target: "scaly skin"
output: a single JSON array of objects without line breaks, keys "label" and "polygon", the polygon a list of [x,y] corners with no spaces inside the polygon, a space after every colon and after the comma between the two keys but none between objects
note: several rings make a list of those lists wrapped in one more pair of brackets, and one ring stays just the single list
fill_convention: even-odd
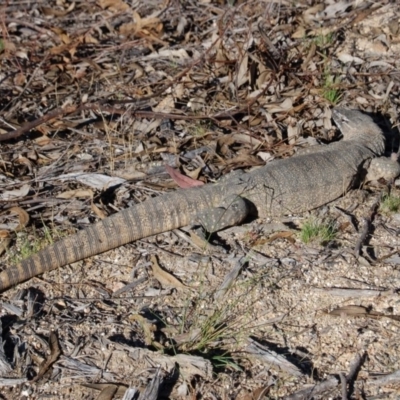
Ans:
[{"label": "scaly skin", "polygon": [[[357,180],[365,176],[365,170],[371,159],[382,154],[384,150],[384,138],[380,129],[369,117],[355,110],[335,109],[333,117],[343,133],[344,140],[319,148],[313,153],[276,161],[251,172],[238,175],[228,176],[219,183],[174,192],[150,199],[113,215],[69,237],[62,239],[18,264],[7,269],[0,273],[0,292],[40,274],[106,251],[136,240],[191,224],[204,220],[204,216],[210,215],[209,227],[216,231],[241,222],[251,212],[260,217],[299,213],[310,210],[330,202],[341,196],[356,184]],[[234,199],[236,195],[245,200],[235,204],[226,211],[227,218],[223,218],[224,212],[215,212],[215,208],[226,204],[226,199]]]}]

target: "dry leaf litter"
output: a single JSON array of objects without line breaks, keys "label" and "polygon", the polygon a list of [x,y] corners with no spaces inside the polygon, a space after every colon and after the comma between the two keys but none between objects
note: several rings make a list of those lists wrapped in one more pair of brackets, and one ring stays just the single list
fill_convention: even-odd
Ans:
[{"label": "dry leaf litter", "polygon": [[[398,150],[400,11],[397,2],[323,1],[138,1],[104,0],[76,1],[10,1],[0,5],[0,138],[2,142],[0,179],[2,268],[52,242],[124,208],[165,191],[210,182],[236,169],[248,170],[336,137],[330,110],[336,104],[378,113],[388,138],[388,153]],[[399,319],[399,214],[370,211],[387,188],[382,184],[365,187],[313,212],[276,221],[256,221],[218,233],[220,242],[205,245],[186,229],[158,235],[68,266],[23,283],[1,295],[0,393],[3,399],[132,399],[259,399],[344,398],[397,399],[400,382]],[[303,244],[299,231],[308,218],[335,222],[337,237],[321,245],[319,241]],[[358,253],[353,251],[368,217],[371,225]],[[391,194],[400,195],[395,184]]]}]

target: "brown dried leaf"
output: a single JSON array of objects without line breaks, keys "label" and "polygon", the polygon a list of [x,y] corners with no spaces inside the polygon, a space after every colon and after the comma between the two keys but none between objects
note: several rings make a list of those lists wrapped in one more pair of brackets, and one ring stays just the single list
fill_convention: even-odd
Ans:
[{"label": "brown dried leaf", "polygon": [[59,343],[58,338],[55,332],[51,332],[49,340],[50,352],[50,356],[46,359],[44,360],[39,369],[38,375],[33,379],[32,378],[32,382],[36,382],[41,379],[51,366],[57,360],[61,354],[61,349]]},{"label": "brown dried leaf", "polygon": [[232,139],[237,142],[240,143],[250,144],[251,145],[257,147],[255,146],[260,146],[262,143],[263,142],[251,136],[246,134],[236,133],[237,134],[233,134]]},{"label": "brown dried leaf", "polygon": [[84,37],[84,43],[91,44],[97,44],[99,43],[99,39],[98,41],[94,36],[89,33],[87,33]]},{"label": "brown dried leaf", "polygon": [[[263,244],[270,243],[278,239],[282,239],[282,238],[286,239],[293,244],[295,243],[295,239],[293,237],[294,233],[290,231],[284,231],[282,232],[278,232],[273,234],[267,239],[265,239]],[[257,244],[262,244],[259,242],[257,242]],[[263,241],[262,239],[261,242]]]},{"label": "brown dried leaf", "polygon": [[69,9],[63,10],[56,9],[52,7],[48,7],[44,6],[40,8],[41,12],[45,15],[47,16],[62,17],[66,15],[75,9],[75,2],[72,2],[68,8]]},{"label": "brown dried leaf", "polygon": [[195,230],[190,230],[190,236],[192,243],[196,246],[201,249],[205,249],[208,245],[208,244],[204,237],[199,236],[196,232]]},{"label": "brown dried leaf", "polygon": [[152,255],[151,257],[152,269],[155,279],[157,279],[162,286],[171,287],[178,289],[185,289],[189,287],[187,287],[171,274],[163,270],[159,265],[156,256]]},{"label": "brown dried leaf", "polygon": [[15,52],[17,47],[16,46],[14,43],[8,40],[2,39],[2,45],[0,48],[0,54],[4,51],[13,53]]},{"label": "brown dried leaf", "polygon": [[276,113],[282,113],[280,112],[286,113],[291,110],[293,109],[293,99],[288,97],[282,102],[278,103],[278,102],[267,104],[266,107],[271,114]]},{"label": "brown dried leaf", "polygon": [[[15,163],[19,163],[18,164],[27,166],[29,169],[30,171],[32,168],[32,162],[26,157],[19,155],[17,159],[16,158]],[[35,157],[33,152],[32,156]]]},{"label": "brown dried leaf", "polygon": [[[22,208],[18,207],[12,207],[4,212],[3,214],[5,213],[16,214],[18,215],[19,221],[18,226],[13,230],[16,232],[21,230],[25,227],[26,227],[29,222],[29,215]],[[6,230],[0,230],[0,237],[1,241],[0,246],[0,255],[4,253],[8,248],[10,245],[11,241],[10,232]]]},{"label": "brown dried leaf", "polygon": [[224,75],[228,73],[228,68],[225,66],[228,64],[229,58],[225,49],[224,50],[223,42],[219,40],[219,44],[215,58],[216,70],[217,70],[219,74]]},{"label": "brown dried leaf", "polygon": [[99,0],[98,3],[100,7],[104,9],[108,9],[111,11],[117,12],[122,11],[129,11],[130,9],[129,5],[128,5],[124,2],[120,0]]},{"label": "brown dried leaf", "polygon": [[173,96],[171,95],[167,95],[153,108],[155,112],[173,113],[175,110],[175,101]]},{"label": "brown dried leaf", "polygon": [[140,32],[141,33],[146,36],[150,35],[151,37],[150,31],[157,34],[161,32],[163,26],[160,19],[156,17],[141,18],[141,16],[135,11],[133,11],[134,23],[130,23],[122,24],[119,30],[120,33],[126,35],[134,35]]},{"label": "brown dried leaf", "polygon": [[37,145],[41,147],[45,146],[51,143],[52,139],[48,136],[47,136],[50,131],[49,129],[45,129],[45,130],[40,129],[40,130],[42,134],[44,130],[45,131],[44,136],[41,136],[33,140],[33,142]]},{"label": "brown dried leaf", "polygon": [[0,239],[5,239],[9,237],[10,235],[9,231],[5,230],[0,230]]},{"label": "brown dried leaf", "polygon": [[262,386],[264,387],[260,387],[254,390],[252,393],[244,395],[244,396],[239,398],[238,400],[260,400],[264,399],[266,395],[270,388],[270,386]]},{"label": "brown dried leaf", "polygon": [[202,167],[196,168],[198,169],[192,170],[190,171],[183,167],[183,169],[187,177],[188,177],[195,180],[197,182],[201,182],[197,180],[197,179],[200,174],[202,170]]},{"label": "brown dried leaf", "polygon": [[340,307],[330,312],[327,312],[327,314],[336,316],[345,317],[367,317],[375,319],[388,318],[396,321],[400,321],[400,316],[398,315],[386,314],[372,310],[366,307],[355,305],[350,305],[348,306]]},{"label": "brown dried leaf", "polygon": [[234,135],[223,135],[217,139],[217,144],[219,148],[223,148],[223,147],[232,145],[235,141]]},{"label": "brown dried leaf", "polygon": [[102,390],[96,400],[112,400],[117,392],[118,390],[118,386],[116,385],[109,385],[102,389]]},{"label": "brown dried leaf", "polygon": [[238,88],[247,82],[248,82],[249,73],[248,64],[248,55],[244,56],[240,64],[240,65],[237,78],[237,86]]},{"label": "brown dried leaf", "polygon": [[239,154],[238,156],[228,160],[227,165],[232,168],[234,167],[245,166],[252,166],[263,165],[262,161],[257,157],[250,154]]},{"label": "brown dried leaf", "polygon": [[367,308],[362,306],[354,305],[349,305],[347,306],[339,307],[334,310],[326,313],[333,316],[346,317],[362,317],[381,318],[384,316],[383,314],[375,311],[371,311]]},{"label": "brown dried leaf", "polygon": [[122,384],[118,384],[102,383],[82,383],[81,386],[96,390],[98,390],[102,391],[111,385],[115,386],[118,388],[116,393],[114,395],[118,396],[123,397],[128,388],[128,386]]},{"label": "brown dried leaf", "polygon": [[75,57],[74,56],[77,50],[77,48],[81,43],[83,40],[82,36],[69,43],[64,44],[57,46],[56,46],[50,49],[50,53],[53,55],[57,55],[61,54],[65,52],[68,52],[71,57]]},{"label": "brown dried leaf", "polygon": [[324,4],[320,3],[322,4],[318,4],[312,7],[306,8],[308,9],[304,11],[303,16],[304,22],[306,22],[308,24],[313,24],[314,19],[315,21],[316,16],[315,14],[324,10]]},{"label": "brown dried leaf", "polygon": [[29,215],[26,211],[19,207],[13,207],[7,210],[8,213],[13,213],[17,215],[19,220],[18,226],[15,229],[15,231],[19,231],[26,227],[28,225],[29,221]]},{"label": "brown dried leaf", "polygon": [[306,29],[303,25],[299,25],[296,30],[291,36],[294,39],[304,39],[302,38],[306,37]]},{"label": "brown dried leaf", "polygon": [[26,82],[26,76],[24,74],[20,73],[14,77],[13,82],[16,86],[23,86]]},{"label": "brown dried leaf", "polygon": [[57,34],[60,39],[62,43],[67,44],[71,43],[71,39],[66,31],[58,27],[53,27],[52,30],[55,34]]},{"label": "brown dried leaf", "polygon": [[93,191],[89,189],[77,189],[75,190],[71,190],[60,193],[55,197],[63,199],[80,198],[84,198],[88,197],[89,198],[93,198]]},{"label": "brown dried leaf", "polygon": [[356,17],[354,19],[350,24],[351,26],[354,25],[358,24],[360,22],[370,15],[371,13],[375,11],[374,7],[369,9],[365,10],[358,13]]},{"label": "brown dried leaf", "polygon": [[11,238],[6,236],[5,238],[4,235],[9,235],[9,232],[7,231],[0,231],[0,236],[1,240],[0,245],[0,255],[2,255],[9,247],[11,242]]},{"label": "brown dried leaf", "polygon": [[107,217],[107,215],[99,208],[92,202],[91,204],[91,208],[94,213],[100,218],[103,219]]},{"label": "brown dried leaf", "polygon": [[138,26],[140,26],[140,30],[144,28],[148,28],[153,29],[160,33],[162,26],[161,20],[157,17],[153,17],[141,18],[138,13],[134,12],[135,21],[137,17],[140,18],[140,25],[138,21]]}]

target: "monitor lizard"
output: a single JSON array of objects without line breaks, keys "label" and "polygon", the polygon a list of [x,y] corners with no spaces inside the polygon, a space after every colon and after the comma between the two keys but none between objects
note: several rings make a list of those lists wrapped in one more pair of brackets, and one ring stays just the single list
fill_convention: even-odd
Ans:
[{"label": "monitor lizard", "polygon": [[49,246],[19,263],[6,269],[0,273],[0,292],[40,274],[109,250],[136,240],[191,224],[201,224],[207,232],[213,232],[241,223],[251,214],[256,217],[277,216],[299,213],[317,208],[338,198],[367,179],[394,178],[400,174],[400,164],[387,158],[381,157],[385,148],[385,139],[383,133],[370,116],[356,110],[337,108],[333,110],[333,118],[343,136],[343,140],[324,146],[318,146],[308,154],[300,155],[271,162],[264,166],[246,173],[236,173],[228,174],[218,182],[194,188],[179,190],[149,199],[130,208],[123,210]]}]

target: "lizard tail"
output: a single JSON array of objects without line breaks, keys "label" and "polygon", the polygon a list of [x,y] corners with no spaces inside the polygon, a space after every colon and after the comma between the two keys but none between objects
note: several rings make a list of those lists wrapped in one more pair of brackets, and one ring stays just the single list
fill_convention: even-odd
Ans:
[{"label": "lizard tail", "polygon": [[188,225],[191,221],[190,216],[194,215],[210,201],[205,191],[200,188],[195,188],[182,191],[174,192],[161,197],[152,198],[142,203],[121,211],[87,228],[61,240],[47,247],[16,265],[10,267],[0,273],[0,292],[40,274],[106,251],[136,240],[183,226]]}]

